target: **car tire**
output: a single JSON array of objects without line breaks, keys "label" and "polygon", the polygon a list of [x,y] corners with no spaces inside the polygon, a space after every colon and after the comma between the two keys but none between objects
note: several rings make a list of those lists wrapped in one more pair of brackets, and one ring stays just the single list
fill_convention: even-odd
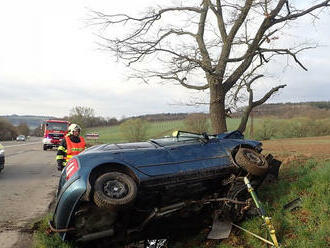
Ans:
[{"label": "car tire", "polygon": [[46,151],[47,150],[47,146],[45,145],[43,145],[43,150]]},{"label": "car tire", "polygon": [[96,179],[94,186],[94,196],[93,198],[96,205],[101,208],[105,208],[114,210],[118,210],[126,207],[132,204],[136,198],[137,192],[137,186],[135,182],[131,177],[126,174],[119,172],[109,172],[102,175]]},{"label": "car tire", "polygon": [[247,148],[240,148],[237,152],[235,156],[236,163],[247,171],[253,175],[260,176],[262,176],[267,172],[268,168],[268,164],[264,156],[261,154],[251,149]]}]

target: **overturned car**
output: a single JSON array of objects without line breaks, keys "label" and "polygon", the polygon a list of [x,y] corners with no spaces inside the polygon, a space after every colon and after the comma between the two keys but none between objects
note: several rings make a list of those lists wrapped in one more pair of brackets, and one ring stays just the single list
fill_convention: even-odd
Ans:
[{"label": "overturned car", "polygon": [[170,237],[188,229],[199,231],[209,225],[215,212],[219,215],[235,221],[241,220],[251,207],[251,200],[242,179],[245,175],[256,189],[267,178],[277,176],[280,163],[270,155],[266,157],[261,154],[261,142],[250,140],[245,140],[242,134],[238,131],[214,135],[191,133],[177,130],[172,136],[158,139],[152,139],[146,142],[115,144],[104,144],[91,147],[84,152],[71,159],[62,173],[57,194],[57,201],[53,219],[50,224],[52,230],[59,233],[63,240],[74,240],[82,242],[88,242],[94,240],[117,244],[122,244],[140,240]]}]

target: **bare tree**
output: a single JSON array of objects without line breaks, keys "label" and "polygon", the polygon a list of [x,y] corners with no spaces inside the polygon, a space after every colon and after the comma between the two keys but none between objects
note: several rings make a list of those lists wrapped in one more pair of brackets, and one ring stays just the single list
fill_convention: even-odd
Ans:
[{"label": "bare tree", "polygon": [[[101,35],[105,42],[103,45],[117,57],[117,59],[125,62],[134,69],[132,76],[148,82],[157,78],[161,81],[173,81],[189,89],[209,91],[209,108],[213,131],[219,133],[227,130],[226,121],[226,112],[228,97],[232,96],[235,101],[243,91],[248,95],[247,108],[238,129],[244,132],[249,115],[253,108],[267,101],[273,94],[287,85],[279,85],[269,90],[258,100],[254,99],[252,83],[263,76],[262,71],[263,65],[275,56],[280,55],[286,55],[299,65],[302,69],[307,70],[297,56],[299,52],[311,48],[306,43],[298,46],[290,46],[284,42],[277,41],[282,31],[289,26],[290,22],[307,15],[315,17],[325,8],[329,7],[329,1],[315,1],[309,6],[299,9],[288,0],[238,0],[234,1],[216,0],[203,0],[193,6],[180,4],[168,7],[158,7],[149,9],[139,17],[134,17],[124,14],[108,15],[97,11],[93,23],[103,25],[104,29]],[[204,75],[202,81],[200,75]]]},{"label": "bare tree", "polygon": [[94,121],[95,117],[95,112],[93,108],[80,106],[76,106],[70,110],[69,120],[71,123],[75,123],[80,125],[83,128],[93,126],[92,123]]}]

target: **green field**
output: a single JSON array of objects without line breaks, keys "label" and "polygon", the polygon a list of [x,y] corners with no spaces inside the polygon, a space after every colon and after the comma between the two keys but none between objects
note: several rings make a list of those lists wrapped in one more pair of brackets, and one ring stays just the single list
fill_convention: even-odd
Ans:
[{"label": "green field", "polygon": [[[186,130],[183,119],[176,121],[152,122],[148,124],[147,133],[147,137],[146,139],[163,137],[164,136],[171,135],[173,131],[178,130]],[[91,133],[95,132],[99,133],[99,140],[89,140],[88,143],[91,144],[114,143],[128,142],[122,136],[119,126],[113,126],[111,127],[107,127],[89,128],[85,130],[85,133]],[[239,119],[227,119],[228,130],[235,130],[239,123]],[[208,133],[213,133],[210,127]]]},{"label": "green field", "polygon": [[[122,136],[119,126],[111,126],[113,127],[108,127],[90,128],[86,130],[86,133],[92,132],[96,132],[99,133],[99,139],[96,141],[92,141],[90,142],[105,143],[113,143],[128,142]],[[164,122],[150,123],[147,129],[147,138],[155,138],[167,135],[170,135],[173,131],[174,130],[183,128],[183,121],[167,121],[169,122]]]}]

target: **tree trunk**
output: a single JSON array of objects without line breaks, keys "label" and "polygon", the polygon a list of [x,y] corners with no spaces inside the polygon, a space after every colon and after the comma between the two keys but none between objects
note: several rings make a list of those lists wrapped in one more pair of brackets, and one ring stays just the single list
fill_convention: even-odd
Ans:
[{"label": "tree trunk", "polygon": [[222,133],[227,131],[226,119],[225,106],[225,93],[223,89],[222,85],[220,82],[216,83],[217,82],[213,79],[208,79],[210,87],[210,108],[209,108],[212,127],[214,133]]},{"label": "tree trunk", "polygon": [[240,124],[237,130],[241,131],[243,133],[245,131],[246,127],[249,117],[250,114],[253,108],[250,106],[248,106],[244,112],[242,117],[241,120]]}]

